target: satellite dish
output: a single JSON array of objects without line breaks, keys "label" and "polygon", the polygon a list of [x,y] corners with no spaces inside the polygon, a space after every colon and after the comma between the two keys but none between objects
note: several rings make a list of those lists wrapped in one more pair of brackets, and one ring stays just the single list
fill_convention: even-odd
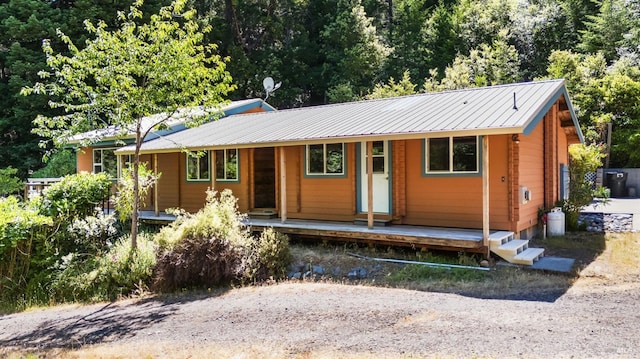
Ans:
[{"label": "satellite dish", "polygon": [[273,78],[269,77],[266,77],[263,81],[263,85],[266,93],[268,94],[270,92],[274,89],[274,82]]},{"label": "satellite dish", "polygon": [[277,84],[274,84],[274,80],[270,77],[266,77],[263,81],[263,85],[266,94],[265,101],[267,100],[271,92],[273,92],[279,88],[281,87],[282,82],[278,82]]}]

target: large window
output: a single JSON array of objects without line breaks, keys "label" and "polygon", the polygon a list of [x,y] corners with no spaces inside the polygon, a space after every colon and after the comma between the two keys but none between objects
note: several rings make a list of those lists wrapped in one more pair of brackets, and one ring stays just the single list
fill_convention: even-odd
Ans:
[{"label": "large window", "polygon": [[104,172],[108,174],[113,179],[117,178],[118,172],[117,158],[114,152],[116,150],[113,148],[97,148],[93,150],[93,173],[99,173]]},{"label": "large window", "polygon": [[478,136],[465,136],[463,137],[452,137],[432,138],[426,139],[426,173],[478,173]]},{"label": "large window", "polygon": [[306,171],[307,175],[344,175],[344,144],[340,143],[336,144],[326,144],[306,145]]},{"label": "large window", "polygon": [[209,161],[209,152],[204,150],[204,154],[194,154],[188,153],[186,162],[187,178],[188,181],[205,181],[210,180]]},{"label": "large window", "polygon": [[215,169],[216,177],[216,181],[238,181],[239,177],[238,164],[239,166],[238,157],[238,149],[226,149],[224,150],[215,150],[215,158],[216,164]]}]

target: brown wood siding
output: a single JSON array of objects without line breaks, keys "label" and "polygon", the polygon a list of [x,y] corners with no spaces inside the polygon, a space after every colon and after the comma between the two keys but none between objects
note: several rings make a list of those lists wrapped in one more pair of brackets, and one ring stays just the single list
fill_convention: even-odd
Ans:
[{"label": "brown wood siding", "polygon": [[188,182],[186,179],[186,156],[183,152],[178,154],[180,166],[179,170],[180,178],[180,187],[179,191],[180,201],[180,207],[188,212],[196,212],[204,206],[206,199],[206,190],[211,187],[211,181],[201,182]]},{"label": "brown wood siding", "polygon": [[[303,170],[301,166],[302,160],[302,152],[303,146],[293,146],[289,147],[285,147],[286,165],[286,198],[287,216],[294,214],[299,214],[301,209],[301,179]],[[280,175],[277,182],[278,189],[280,187]]]},{"label": "brown wood siding", "polygon": [[93,152],[92,147],[81,147],[77,153],[77,173],[83,172],[87,172],[92,173],[93,171]]},{"label": "brown wood siding", "polygon": [[355,212],[355,195],[353,184],[355,180],[355,144],[345,144],[347,155],[347,175],[343,177],[331,177],[311,178],[305,176],[304,155],[305,146],[288,147],[285,152],[287,165],[287,218],[345,221],[353,221]]},{"label": "brown wood siding", "polygon": [[[528,203],[520,204],[516,229],[517,232],[536,224],[538,209],[544,205],[545,198],[544,173],[545,152],[544,145],[544,126],[542,122],[528,135],[520,134],[518,171],[519,173],[519,185],[527,187],[530,191],[532,198]],[[516,198],[520,203],[520,188],[514,188]]]},{"label": "brown wood siding", "polygon": [[[416,225],[441,226],[468,228],[482,228],[482,176],[473,176],[469,177],[461,176],[423,176],[423,141],[419,140],[406,141],[406,194],[407,212],[404,223]],[[490,141],[490,184],[490,225],[492,229],[508,229],[510,224],[508,218],[508,170],[507,145],[508,136],[491,136]],[[505,177],[504,183],[501,177]]]},{"label": "brown wood siding", "polygon": [[238,208],[240,212],[245,213],[250,211],[249,200],[249,180],[248,182],[249,174],[249,149],[240,149],[238,154],[240,163],[240,181],[238,182],[216,181],[215,186],[216,191],[220,192],[226,189],[231,190],[233,194],[238,200]]},{"label": "brown wood siding", "polygon": [[166,153],[162,154],[157,154],[158,170],[161,174],[158,184],[158,207],[161,212],[169,208],[176,208],[180,206],[180,182],[181,178],[180,163],[180,159],[181,153]]}]

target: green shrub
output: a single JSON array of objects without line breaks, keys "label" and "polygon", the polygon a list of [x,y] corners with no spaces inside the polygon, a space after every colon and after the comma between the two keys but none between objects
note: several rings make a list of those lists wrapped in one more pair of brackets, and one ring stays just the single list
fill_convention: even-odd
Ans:
[{"label": "green shrub", "polygon": [[185,238],[203,238],[205,239],[217,237],[224,238],[233,243],[241,243],[249,234],[247,228],[241,223],[246,217],[239,213],[237,207],[237,200],[230,190],[224,190],[219,195],[214,191],[207,191],[207,200],[205,206],[195,214],[191,214],[181,210],[169,211],[177,216],[176,220],[170,225],[163,228],[155,238],[162,248],[169,248],[175,245]]},{"label": "green shrub", "polygon": [[43,196],[40,200],[41,212],[54,218],[59,222],[64,222],[87,216],[92,215],[97,207],[110,196],[111,181],[106,173],[93,174],[87,173],[81,173],[64,177],[61,181],[52,185],[45,190]]},{"label": "green shrub", "polygon": [[146,290],[150,281],[156,261],[156,244],[149,238],[141,234],[136,251],[131,251],[130,241],[126,235],[122,237],[103,255],[85,256],[72,253],[65,256],[54,270],[54,277],[51,283],[51,295],[56,302],[73,301],[90,301],[111,300],[128,295],[137,290]]},{"label": "green shrub", "polygon": [[67,229],[67,233],[76,245],[75,252],[82,253],[97,253],[113,243],[119,234],[118,228],[116,226],[116,219],[113,214],[106,215],[99,211],[94,214],[96,215],[75,219]]},{"label": "green shrub", "polygon": [[208,191],[207,202],[201,210],[195,214],[189,214],[182,211],[175,211],[178,217],[173,224],[164,228],[157,234],[156,239],[163,250],[159,258],[155,273],[154,287],[161,290],[169,290],[186,287],[223,285],[233,281],[260,281],[271,277],[278,278],[282,276],[290,260],[288,238],[271,230],[266,231],[258,237],[253,237],[242,221],[246,218],[238,212],[236,199],[228,189],[216,196],[216,192]]},{"label": "green shrub", "polygon": [[18,170],[11,167],[6,167],[8,168],[0,169],[0,196],[19,193],[24,187],[24,184],[19,178],[15,177]]},{"label": "green shrub", "polygon": [[243,267],[244,277],[251,281],[260,281],[272,278],[276,279],[283,278],[286,274],[287,268],[292,258],[289,245],[289,240],[288,236],[274,231],[273,228],[267,228],[257,237],[252,237],[245,242],[243,260]]},{"label": "green shrub", "polygon": [[51,223],[51,219],[38,213],[35,209],[13,197],[0,198],[0,301],[16,301],[24,292],[28,279],[32,258],[32,254],[35,244],[42,241],[46,238],[46,229]]},{"label": "green shrub", "polygon": [[[94,174],[82,173],[65,177],[59,182],[54,184],[45,190],[42,196],[36,197],[33,201],[39,207],[41,214],[50,216],[53,220],[54,231],[48,235],[50,239],[45,242],[39,243],[38,264],[39,269],[44,270],[61,260],[60,258],[71,253],[79,253],[94,254],[97,249],[101,250],[104,248],[97,248],[95,241],[102,241],[102,239],[92,239],[88,234],[79,237],[77,233],[84,227],[94,224],[103,223],[98,226],[110,233],[112,229],[105,229],[109,224],[109,219],[101,216],[102,211],[98,206],[109,196],[112,183],[106,173]],[[94,216],[95,220],[86,218]],[[105,233],[99,234],[102,238]]]}]

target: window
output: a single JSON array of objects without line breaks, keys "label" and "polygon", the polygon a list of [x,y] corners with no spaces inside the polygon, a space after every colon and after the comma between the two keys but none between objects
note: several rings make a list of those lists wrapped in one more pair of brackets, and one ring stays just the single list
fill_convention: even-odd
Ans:
[{"label": "window", "polygon": [[[372,144],[372,155],[373,169],[373,173],[385,173],[385,155],[384,151],[385,147],[384,145],[384,141],[374,141]],[[368,166],[368,156],[365,156],[365,167]],[[368,173],[368,169],[367,167],[366,173]]]},{"label": "window", "polygon": [[99,173],[104,172],[108,174],[113,179],[117,178],[118,171],[117,158],[114,152],[115,148],[98,148],[93,150],[93,173]]},{"label": "window", "polygon": [[204,154],[199,156],[196,154],[187,153],[187,162],[186,166],[187,172],[187,181],[205,181],[210,179],[209,174],[209,152],[204,150]]},{"label": "window", "polygon": [[215,158],[216,164],[215,169],[216,177],[216,181],[236,181],[239,179],[238,170],[238,149],[226,149],[224,150],[215,150]]},{"label": "window", "polygon": [[465,136],[463,137],[454,137],[430,138],[426,140],[426,165],[427,173],[478,173],[478,136]]},{"label": "window", "polygon": [[308,175],[344,175],[344,145],[341,143],[337,144],[325,144],[307,145],[306,150],[306,166]]}]

